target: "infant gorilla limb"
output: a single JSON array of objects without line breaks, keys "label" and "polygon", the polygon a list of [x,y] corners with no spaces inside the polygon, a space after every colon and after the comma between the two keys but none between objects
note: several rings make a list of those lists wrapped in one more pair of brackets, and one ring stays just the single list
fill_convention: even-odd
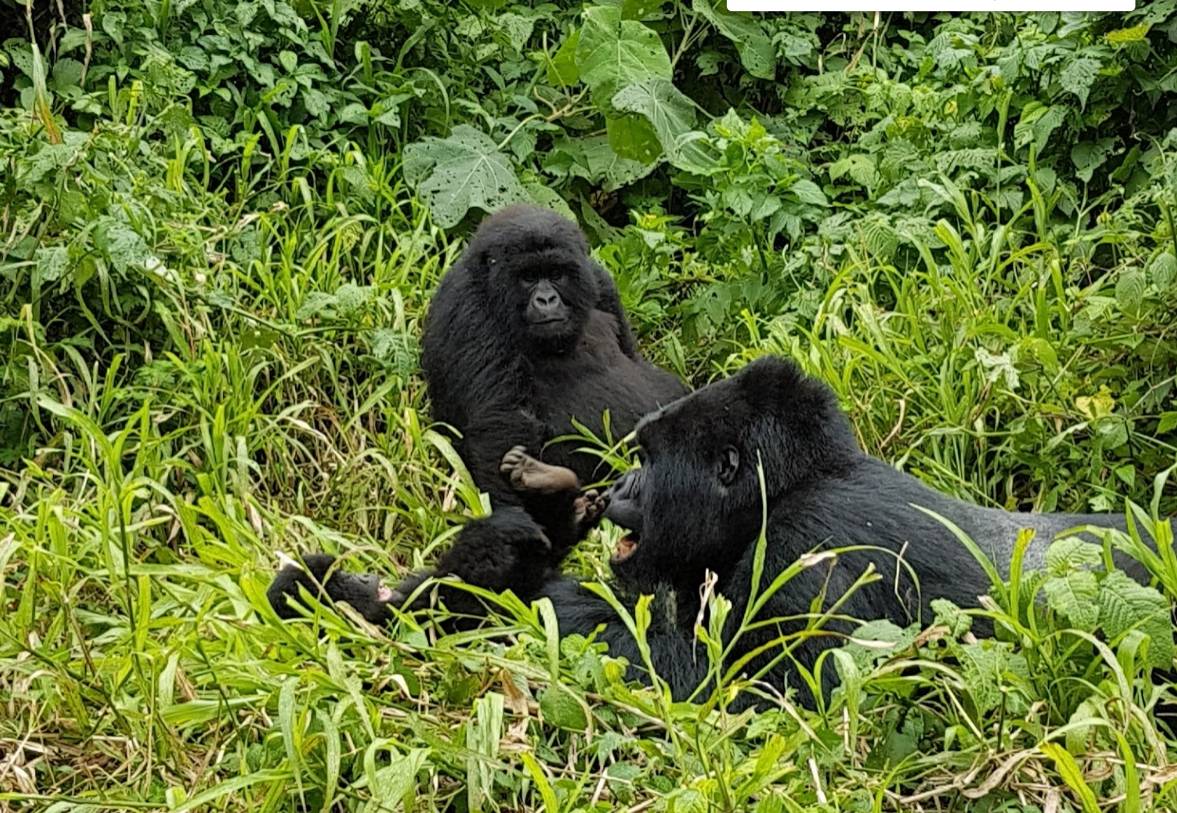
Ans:
[{"label": "infant gorilla limb", "polygon": [[[520,446],[510,449],[501,461],[501,474],[522,502],[522,507],[504,507],[488,517],[473,520],[462,529],[454,545],[442,555],[434,569],[411,574],[394,590],[384,586],[376,575],[347,573],[334,568],[335,557],[320,553],[303,556],[303,566],[288,563],[276,575],[266,595],[281,619],[298,616],[288,600],[299,597],[299,587],[315,596],[349,604],[370,622],[378,623],[390,617],[390,608],[403,606],[432,575],[456,575],[469,584],[499,593],[509,588],[526,597],[534,596],[557,573],[560,562],[601,518],[608,500],[595,490],[581,491],[579,480],[572,470],[545,464],[529,456]],[[448,585],[438,585],[439,593],[447,607],[456,615],[475,619],[486,613],[480,600],[468,591]],[[411,607],[422,608],[429,595],[420,595]]]},{"label": "infant gorilla limb", "polygon": [[287,564],[278,573],[267,591],[267,598],[279,617],[285,619],[296,618],[298,614],[286,599],[299,597],[300,588],[313,596],[327,596],[333,601],[349,604],[369,622],[380,623],[388,617],[388,603],[394,599],[394,591],[383,584],[375,574],[351,574],[335,568],[335,557],[317,552],[303,556],[301,565]]}]

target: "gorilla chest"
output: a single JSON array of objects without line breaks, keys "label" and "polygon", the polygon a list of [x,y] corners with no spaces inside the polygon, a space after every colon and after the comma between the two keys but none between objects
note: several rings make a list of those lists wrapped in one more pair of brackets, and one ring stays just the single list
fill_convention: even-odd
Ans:
[{"label": "gorilla chest", "polygon": [[543,421],[560,431],[571,429],[572,419],[596,429],[601,427],[603,413],[608,409],[611,425],[627,433],[639,418],[656,407],[655,388],[647,378],[645,367],[623,353],[618,345],[615,322],[609,314],[593,311],[580,338],[571,352],[534,359],[532,372],[533,406]]},{"label": "gorilla chest", "polygon": [[632,360],[619,352],[615,354],[585,355],[567,359],[565,363],[552,360],[536,370],[534,407],[538,417],[558,434],[571,431],[574,420],[598,432],[603,428],[603,414],[607,411],[610,417],[610,426],[615,436],[629,432],[640,417],[658,406],[645,392],[638,379],[641,371]]}]

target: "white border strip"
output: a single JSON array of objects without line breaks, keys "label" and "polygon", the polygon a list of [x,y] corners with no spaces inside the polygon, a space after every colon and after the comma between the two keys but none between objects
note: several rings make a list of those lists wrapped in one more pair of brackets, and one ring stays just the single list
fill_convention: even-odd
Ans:
[{"label": "white border strip", "polygon": [[1025,12],[1036,11],[1074,12],[1095,11],[1133,11],[1136,7],[1135,0],[834,0],[824,4],[817,0],[727,0],[727,9],[734,12],[743,11],[832,11],[891,12],[906,11],[939,12],[974,11],[990,12],[1005,11]]}]

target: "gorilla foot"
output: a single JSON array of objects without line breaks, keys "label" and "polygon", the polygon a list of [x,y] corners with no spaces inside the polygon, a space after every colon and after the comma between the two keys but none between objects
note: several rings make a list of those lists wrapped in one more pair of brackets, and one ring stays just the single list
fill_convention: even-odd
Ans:
[{"label": "gorilla foot", "polygon": [[517,493],[550,494],[579,491],[580,485],[576,473],[570,469],[546,464],[530,456],[524,447],[516,446],[508,451],[501,460],[500,471],[508,480]]},{"label": "gorilla foot", "polygon": [[591,528],[595,526],[604,514],[609,504],[608,494],[602,494],[594,489],[585,492],[577,497],[573,502],[574,519],[578,526]]}]

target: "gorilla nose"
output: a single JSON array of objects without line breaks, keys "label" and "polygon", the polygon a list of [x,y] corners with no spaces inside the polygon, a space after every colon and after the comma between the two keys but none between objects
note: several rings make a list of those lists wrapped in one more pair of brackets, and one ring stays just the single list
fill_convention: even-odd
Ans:
[{"label": "gorilla nose", "polygon": [[546,313],[551,313],[556,311],[561,303],[559,295],[554,291],[548,292],[537,292],[532,299],[532,305],[539,310]]}]

